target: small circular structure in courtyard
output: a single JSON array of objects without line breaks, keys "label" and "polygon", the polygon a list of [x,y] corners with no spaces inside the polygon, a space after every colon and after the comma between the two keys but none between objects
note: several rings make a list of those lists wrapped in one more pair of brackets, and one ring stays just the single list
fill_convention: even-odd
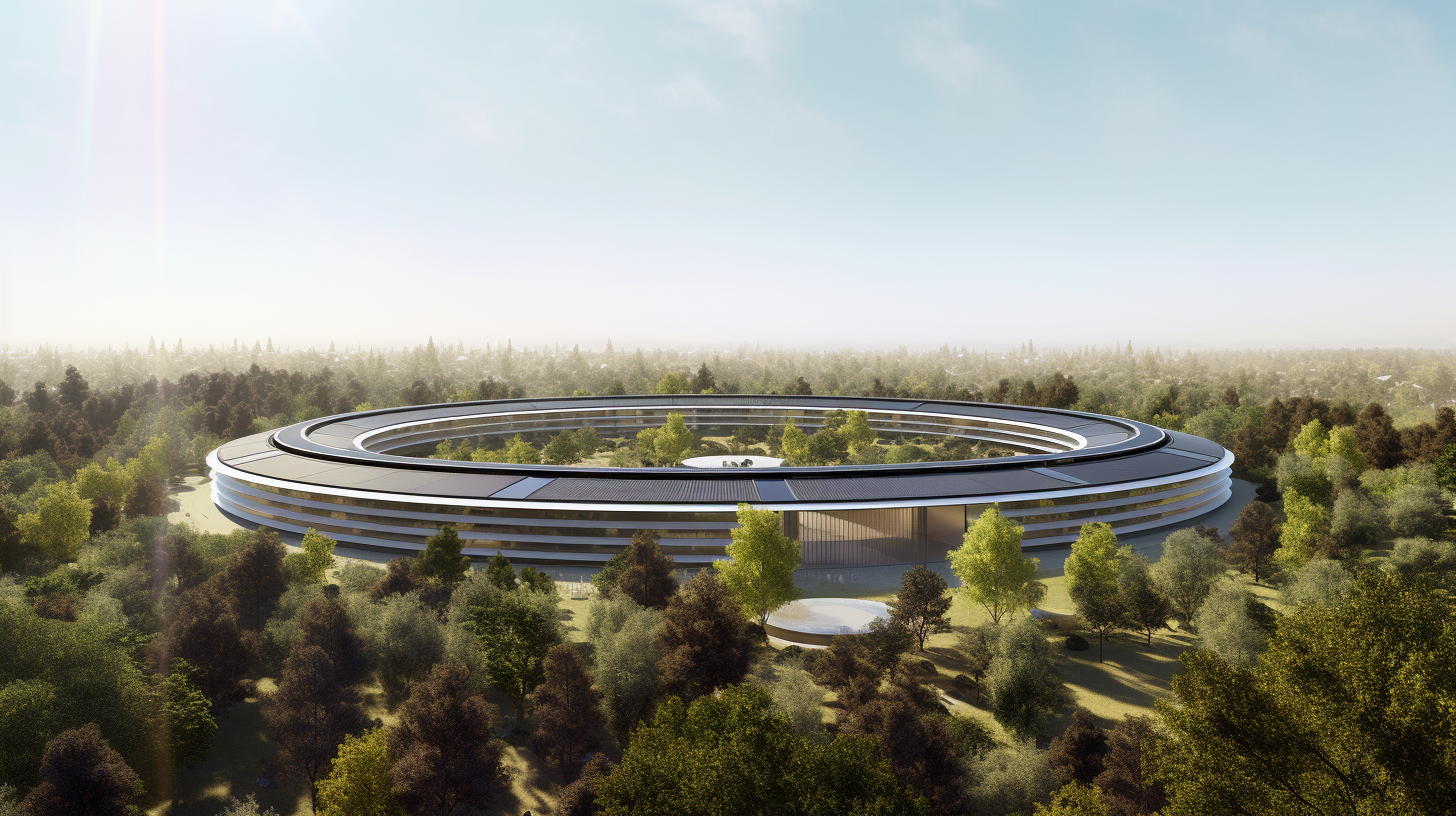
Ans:
[{"label": "small circular structure in courtyard", "polygon": [[768,618],[765,628],[770,636],[796,645],[816,647],[827,647],[836,636],[868,633],[872,621],[890,618],[889,607],[882,602],[848,598],[813,598],[794,601],[781,607]]},{"label": "small circular structure in courtyard", "polygon": [[689,458],[682,461],[681,465],[685,467],[700,468],[769,468],[782,466],[785,459],[759,455],[710,455]]}]

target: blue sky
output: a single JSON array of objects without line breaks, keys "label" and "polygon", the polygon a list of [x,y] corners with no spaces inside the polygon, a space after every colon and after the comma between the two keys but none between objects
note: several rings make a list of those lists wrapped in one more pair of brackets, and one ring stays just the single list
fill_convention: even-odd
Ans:
[{"label": "blue sky", "polygon": [[876,3],[773,0],[398,3],[369,0],[10,0],[0,6],[0,344],[138,344],[151,335],[201,344],[269,336],[292,345],[443,341],[693,346],[743,341],[802,346],[1109,344],[1118,340],[1195,346],[1451,345],[1456,282],[1456,100],[1451,67],[1456,8],[1447,3],[1063,2]]}]

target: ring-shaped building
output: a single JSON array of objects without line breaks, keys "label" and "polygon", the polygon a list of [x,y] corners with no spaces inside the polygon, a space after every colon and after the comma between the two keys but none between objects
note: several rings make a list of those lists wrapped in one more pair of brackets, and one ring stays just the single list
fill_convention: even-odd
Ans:
[{"label": "ring-shaped building", "polygon": [[[786,532],[801,541],[804,567],[900,564],[943,560],[983,510],[993,505],[1024,528],[1023,547],[1030,549],[1070,543],[1086,521],[1108,522],[1121,535],[1182,524],[1221,505],[1230,497],[1232,454],[1213,441],[1124,419],[1065,410],[963,402],[819,396],[657,395],[504,400],[417,406],[354,413],[313,420],[228,442],[210,454],[212,500],[225,513],[247,524],[299,533],[311,527],[351,547],[405,555],[417,553],[444,524],[454,525],[473,559],[501,553],[522,564],[597,567],[626,547],[635,531],[653,530],[679,567],[695,567],[723,558],[740,502],[781,513]],[[958,437],[1017,452],[1015,456],[901,464],[761,468],[595,467],[508,464],[437,459],[397,454],[446,440],[541,435],[587,427],[608,438],[662,426],[677,412],[698,435],[726,435],[739,426],[778,426],[790,421],[810,433],[838,410],[866,412],[870,427],[883,437]]]}]

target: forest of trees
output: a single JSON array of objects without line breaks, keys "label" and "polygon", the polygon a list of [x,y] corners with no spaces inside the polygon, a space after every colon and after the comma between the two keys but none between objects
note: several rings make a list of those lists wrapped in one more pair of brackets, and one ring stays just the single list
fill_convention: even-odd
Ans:
[{"label": "forest of trees", "polygon": [[[280,353],[260,345],[232,350],[157,349],[72,357],[48,350],[0,357],[0,720],[0,814],[120,813],[169,801],[174,770],[208,757],[220,722],[267,677],[275,683],[262,700],[274,774],[304,786],[317,813],[442,814],[496,800],[511,782],[496,729],[509,720],[552,775],[559,813],[687,813],[740,813],[1444,813],[1456,796],[1456,691],[1450,671],[1456,558],[1451,529],[1456,452],[1450,356],[1415,351],[1182,353],[1128,349],[995,355],[964,350],[868,355],[750,350],[704,355],[424,347],[402,352]],[[269,530],[213,535],[165,520],[177,478],[205,473],[205,454],[222,441],[302,419],[364,407],[459,399],[692,390],[844,393],[1001,400],[1111,412],[1205,435],[1231,448],[1262,498],[1243,509],[1227,540],[1211,527],[1175,531],[1154,563],[1124,548],[1107,525],[1086,525],[1065,570],[1083,634],[1054,636],[1028,614],[1046,593],[1038,563],[1020,551],[1021,529],[992,509],[972,526],[950,563],[961,589],[924,568],[906,571],[888,624],[819,652],[769,647],[760,626],[769,612],[798,595],[791,577],[799,552],[772,515],[744,508],[727,563],[681,582],[654,535],[641,535],[599,575],[578,643],[568,637],[561,596],[547,576],[499,558],[472,569],[452,528],[442,529],[419,558],[376,566],[336,561],[330,539],[312,532],[292,552]],[[1062,733],[1045,733],[1052,716],[1069,705],[1056,651],[1122,637],[1145,642],[1172,622],[1199,635],[1157,716],[1102,724],[1080,712]],[[952,643],[966,668],[955,693],[987,711],[1014,741],[999,741],[981,719],[949,714],[918,657],[929,637]],[[857,420],[847,413],[818,445],[853,460]],[[1229,576],[1241,572],[1281,589],[1282,612],[1258,601]],[[702,441],[673,430],[649,449],[667,464]],[[987,625],[950,631],[951,600],[984,612]],[[377,685],[393,718],[387,727],[365,716],[364,689]],[[820,431],[799,440],[785,427],[779,449],[812,451]]]}]

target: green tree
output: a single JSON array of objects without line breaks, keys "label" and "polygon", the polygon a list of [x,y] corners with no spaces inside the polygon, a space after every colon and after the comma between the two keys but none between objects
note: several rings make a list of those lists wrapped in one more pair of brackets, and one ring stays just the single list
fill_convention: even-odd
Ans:
[{"label": "green tree", "polygon": [[518,433],[504,450],[504,461],[513,464],[541,464],[541,454],[534,446],[526,442]]},{"label": "green tree", "polygon": [[1102,796],[1100,789],[1095,786],[1078,782],[1070,782],[1054,793],[1050,803],[1046,805],[1037,802],[1032,816],[1109,816],[1109,809]]},{"label": "green tree", "polygon": [[263,528],[249,534],[244,544],[234,555],[222,574],[222,582],[239,608],[252,613],[255,630],[261,631],[265,618],[264,607],[273,604],[287,588],[288,582],[282,566],[286,551],[277,533],[271,529]]},{"label": "green tree", "polygon": [[1313,558],[1297,570],[1283,592],[1283,597],[1286,604],[1297,607],[1319,604],[1333,604],[1343,602],[1349,595],[1354,583],[1354,578],[1340,563],[1326,558]]},{"label": "green tree", "polygon": [[92,508],[91,502],[79,495],[74,485],[67,482],[55,482],[46,487],[33,512],[21,514],[16,522],[24,543],[53,558],[62,561],[74,561],[89,533]]},{"label": "green tree", "polygon": [[663,612],[644,609],[625,596],[617,595],[611,597],[599,596],[593,600],[588,613],[587,638],[592,645],[595,662],[595,685],[601,696],[601,703],[608,726],[622,744],[626,744],[632,729],[650,714],[661,686],[659,666],[661,656],[656,641],[663,624]]},{"label": "green tree", "polygon": [[581,459],[582,452],[578,447],[576,437],[574,433],[567,431],[558,434],[551,439],[542,451],[542,460],[547,464],[562,466],[573,464]]},{"label": "green tree", "polygon": [[1329,439],[1329,454],[1344,461],[1356,474],[1365,469],[1365,459],[1360,450],[1358,438],[1354,428],[1347,426],[1341,426],[1331,429]]},{"label": "green tree", "polygon": [[1446,490],[1456,494],[1456,444],[1448,444],[1442,450],[1435,463],[1435,473],[1438,484]]},{"label": "green tree", "polygon": [[1195,613],[1225,570],[1225,557],[1215,542],[1191,529],[1182,529],[1170,534],[1164,541],[1162,555],[1152,568],[1152,575],[1159,590],[1168,599],[1175,617],[1184,625],[1191,622]]},{"label": "green tree", "polygon": [[808,438],[804,433],[792,420],[788,420],[784,428],[780,444],[782,455],[786,464],[793,466],[805,465],[809,463],[810,456]]},{"label": "green tree", "polygon": [[794,733],[786,717],[772,712],[769,695],[759,688],[736,686],[725,689],[721,695],[699,697],[690,706],[673,697],[664,702],[649,725],[639,729],[617,769],[598,782],[596,800],[601,812],[610,816],[675,816],[682,813],[753,814],[929,813],[928,804],[897,784],[893,771],[878,755],[874,741],[867,737],[844,737],[822,746]]},{"label": "green tree", "polygon": [[416,559],[413,570],[420,576],[447,584],[453,584],[461,581],[469,570],[469,558],[462,554],[463,543],[453,526],[448,524],[441,527],[440,532],[426,540],[424,551]]},{"label": "green tree", "polygon": [[123,508],[127,497],[131,491],[134,481],[130,473],[119,465],[115,460],[111,460],[105,469],[94,463],[87,465],[77,472],[75,481],[77,494],[84,499],[90,500],[94,507],[104,501],[119,510]]},{"label": "green tree", "polygon": [[317,784],[317,816],[404,816],[404,812],[395,797],[391,785],[391,764],[385,730],[381,728],[375,728],[346,737],[332,762],[329,774]]},{"label": "green tree", "polygon": [[1070,594],[1084,626],[1096,634],[1098,639],[1098,660],[1102,663],[1105,638],[1125,625],[1128,615],[1116,583],[1108,585],[1095,580],[1083,580]]},{"label": "green tree", "polygon": [[308,528],[300,543],[302,558],[297,560],[294,574],[297,579],[305,583],[316,584],[323,582],[329,569],[335,565],[334,550],[336,541],[318,532],[312,528]]},{"label": "green tree", "polygon": [[725,548],[730,560],[713,562],[728,589],[737,597],[746,613],[763,625],[770,614],[779,607],[800,597],[801,593],[794,585],[793,574],[800,562],[800,542],[782,533],[782,520],[777,512],[769,510],[755,510],[746,504],[739,504],[737,515],[738,526],[731,531],[731,543]]},{"label": "green tree", "polygon": [[413,685],[428,675],[432,668],[445,657],[445,635],[437,615],[420,602],[417,595],[390,595],[376,610],[368,628],[368,639],[387,702],[392,705],[408,696]]},{"label": "green tree", "polygon": [[1080,585],[1093,584],[1105,589],[1115,589],[1122,562],[1130,551],[1119,547],[1116,536],[1110,524],[1097,522],[1088,522],[1081,526],[1078,539],[1073,543],[1064,567],[1068,592],[1074,594]]},{"label": "green tree", "polygon": [[1172,616],[1171,606],[1166,598],[1158,589],[1152,577],[1150,563],[1146,557],[1138,553],[1132,553],[1124,562],[1118,578],[1117,589],[1126,627],[1145,636],[1146,645],[1151,648],[1151,638],[1154,633],[1167,627],[1167,621]]},{"label": "green tree", "polygon": [[1330,435],[1319,419],[1312,419],[1303,426],[1291,443],[1292,448],[1297,452],[1311,459],[1321,458],[1329,454]]},{"label": "green tree", "polygon": [[486,577],[489,582],[500,589],[507,591],[515,590],[518,586],[516,572],[507,557],[502,552],[498,551],[488,561],[486,567]]},{"label": "green tree", "polygon": [[1255,663],[1267,644],[1269,634],[1249,612],[1253,598],[1247,590],[1231,581],[1222,581],[1199,607],[1194,619],[1199,635],[1201,647],[1212,651],[1232,664],[1249,666]]},{"label": "green tree", "polygon": [[688,377],[685,373],[675,371],[668,373],[659,381],[654,390],[657,394],[672,395],[689,393],[691,385]]},{"label": "green tree", "polygon": [[1274,555],[1274,560],[1286,571],[1296,570],[1314,556],[1319,542],[1329,531],[1329,514],[1324,508],[1297,492],[1289,492],[1284,495],[1284,511],[1286,519],[1280,534],[1280,545]]},{"label": "green tree", "polygon": [[682,414],[674,412],[668,415],[666,424],[659,429],[653,441],[656,461],[663,465],[674,465],[681,461],[685,454],[696,444],[696,440],[686,423]]},{"label": "green tree", "polygon": [[902,573],[900,592],[888,603],[891,619],[907,629],[914,636],[918,651],[923,652],[926,639],[931,634],[951,631],[951,624],[947,615],[953,600],[948,591],[947,583],[943,577],[920,564]]},{"label": "green tree", "polygon": [[1045,596],[1046,586],[1037,580],[1039,572],[1039,558],[1023,557],[1021,550],[1023,529],[1001,515],[996,507],[986,509],[965,535],[963,545],[948,555],[953,571],[963,583],[966,597],[984,607],[994,623],[999,624],[1002,617],[1035,607]]},{"label": "green tree", "polygon": [[160,678],[158,684],[162,718],[167,736],[170,756],[174,764],[189,767],[204,759],[219,725],[213,716],[211,703],[192,679],[193,669],[183,659],[172,659],[169,674]]},{"label": "green tree", "polygon": [[848,411],[843,425],[837,431],[849,447],[850,451],[856,453],[863,447],[874,444],[877,436],[869,424],[867,411]]},{"label": "green tree", "polygon": [[1456,699],[1456,675],[1443,669],[1456,645],[1456,623],[1450,603],[1435,589],[1374,570],[1363,573],[1346,603],[1303,607],[1282,620],[1257,667],[1238,667],[1205,650],[1190,650],[1180,657],[1185,672],[1173,678],[1174,700],[1156,702],[1166,734],[1155,749],[1155,772],[1170,794],[1167,816],[1211,813],[1282,814],[1445,813],[1456,798],[1456,742],[1451,725],[1451,700]]},{"label": "green tree", "polygon": [[485,657],[491,679],[509,695],[518,711],[524,714],[526,697],[542,682],[543,662],[550,648],[563,640],[558,614],[558,596],[533,592],[497,591],[485,595],[481,602],[469,608],[468,628],[478,639]]},{"label": "green tree", "polygon": [[1039,623],[1028,617],[1017,619],[1001,630],[994,645],[988,682],[994,717],[1016,738],[1023,740],[1034,738],[1055,710],[1066,704],[1069,697],[1051,653],[1051,649]]}]

